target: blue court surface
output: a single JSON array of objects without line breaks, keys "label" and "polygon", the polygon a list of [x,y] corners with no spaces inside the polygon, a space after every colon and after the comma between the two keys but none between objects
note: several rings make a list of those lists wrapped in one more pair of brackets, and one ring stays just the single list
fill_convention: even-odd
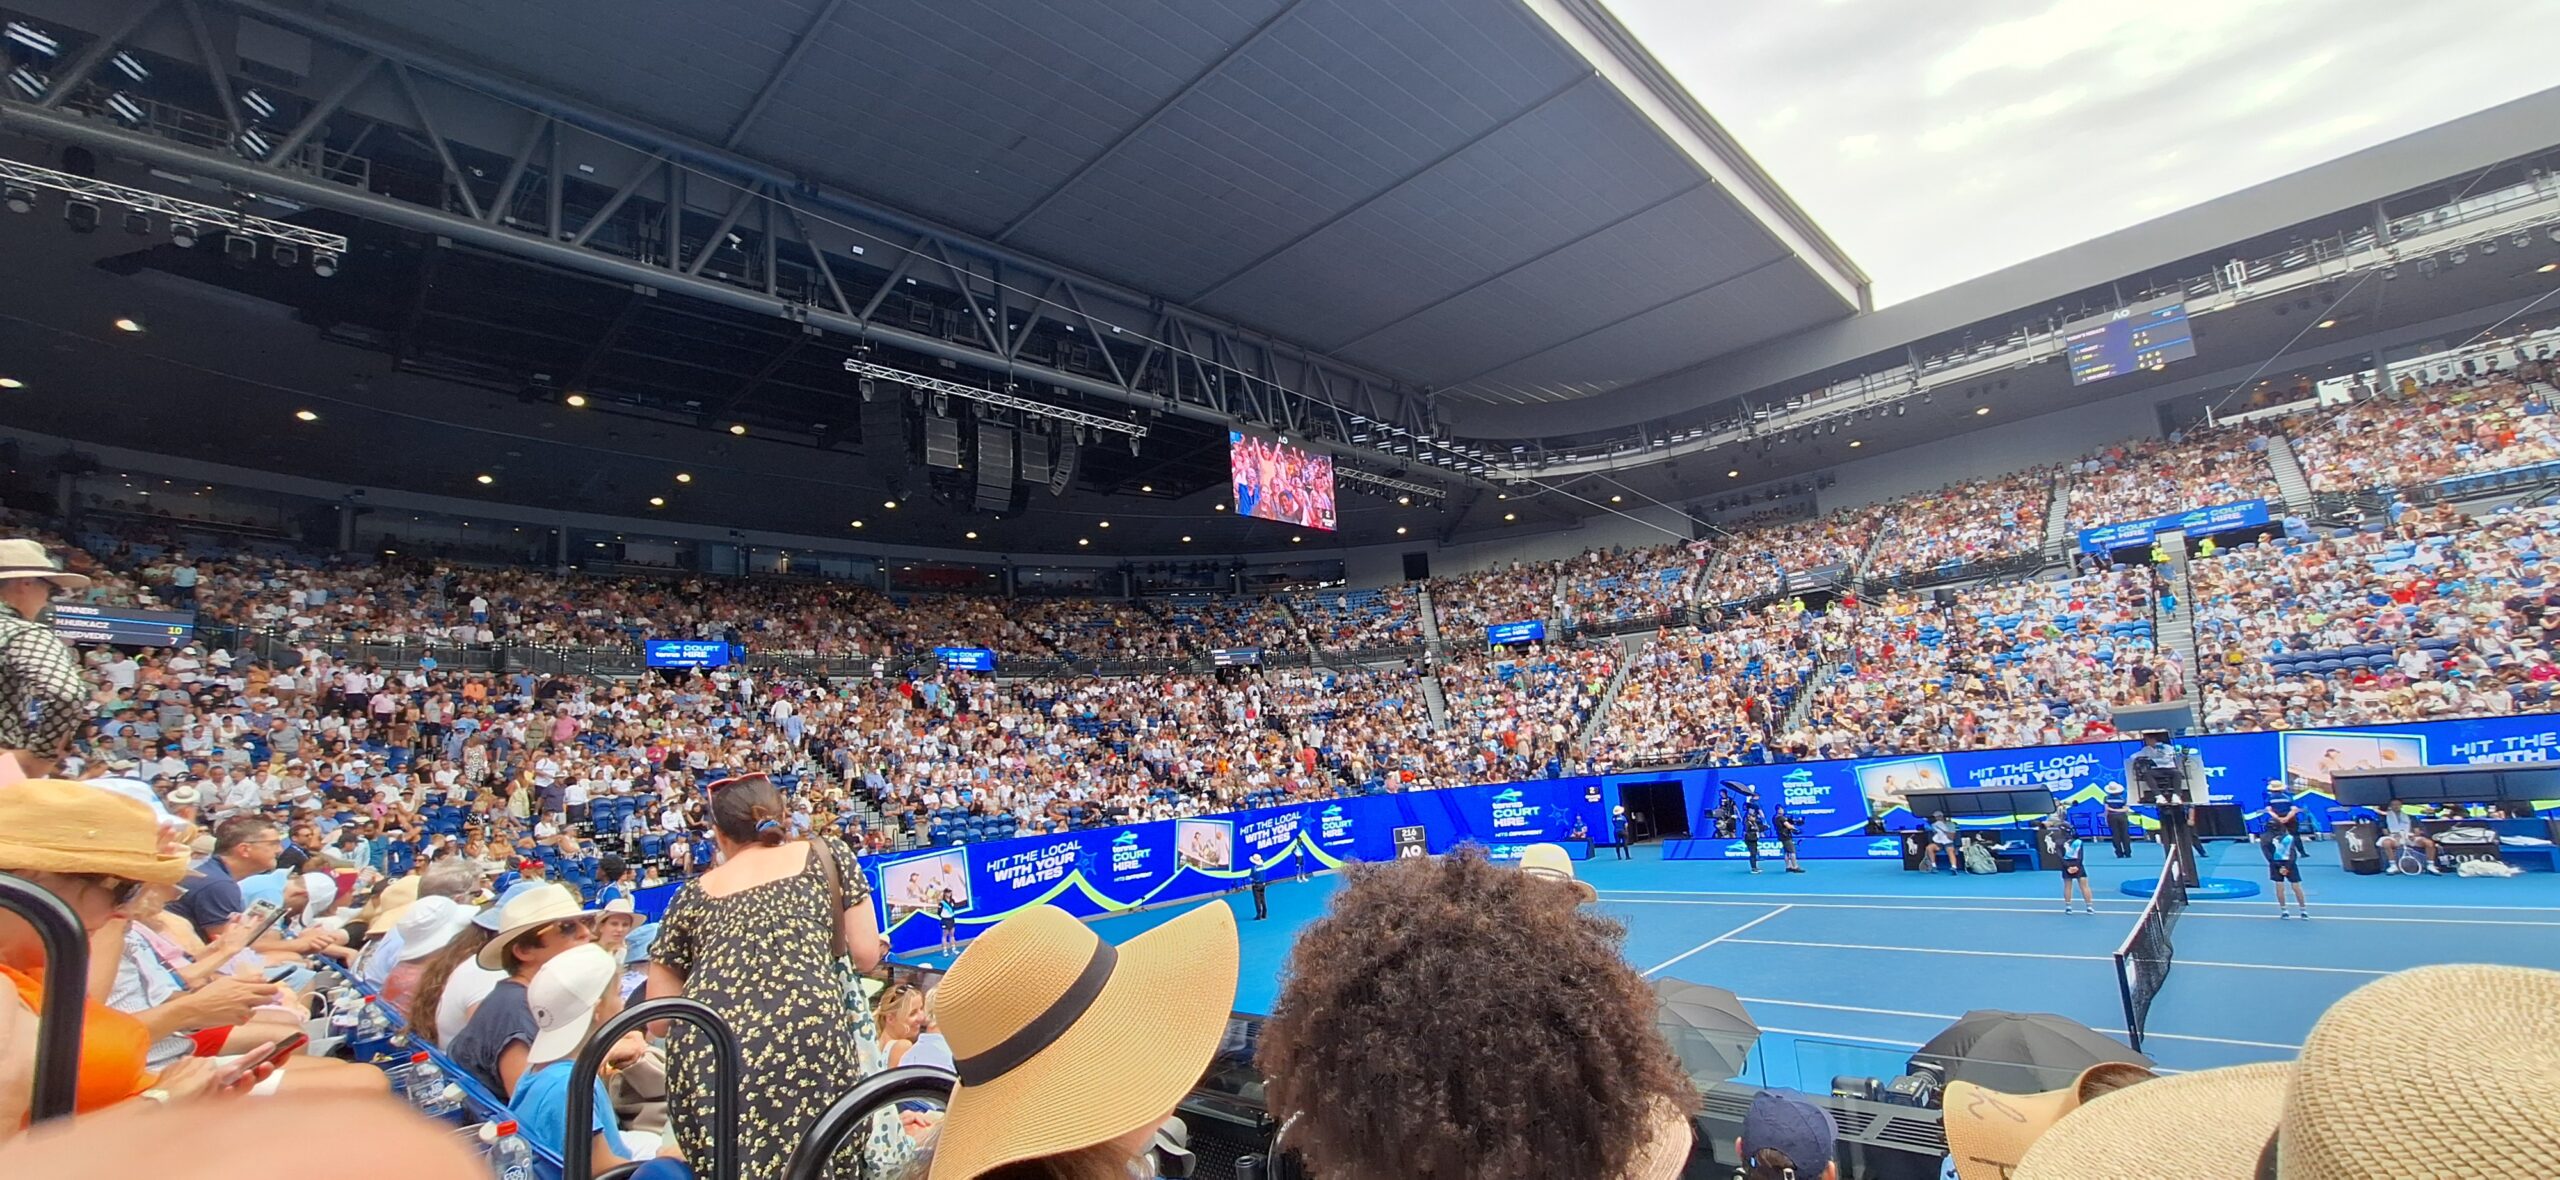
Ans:
[{"label": "blue court surface", "polygon": [[[1971,1008],[2057,1013],[2123,1038],[2123,1010],[2112,960],[2143,906],[2116,888],[2126,880],[2157,878],[2161,856],[2147,846],[2120,862],[2099,842],[2088,859],[2100,913],[2060,913],[2058,874],[2027,872],[1978,877],[1903,872],[1897,862],[1809,862],[1798,876],[1717,862],[1665,862],[1648,846],[1630,860],[1596,859],[1576,866],[1602,893],[1597,909],[1627,926],[1626,955],[1642,972],[1732,988],[1764,1031],[1744,1081],[1824,1091],[1835,1074],[1894,1077],[1914,1048]],[[2241,902],[2195,901],[2176,927],[2174,969],[2149,1013],[2146,1050],[2164,1068],[2183,1071],[2292,1056],[2322,1010],[2358,985],[2391,971],[2431,963],[2492,962],[2560,970],[2560,875],[2536,872],[2513,878],[2354,876],[2338,867],[2333,843],[2312,844],[2302,866],[2314,918],[2278,919],[2270,892]],[[1328,876],[1269,887],[1270,919],[1254,923],[1247,893],[1208,902],[1236,909],[1243,934],[1238,1010],[1268,1012],[1296,929],[1319,916],[1339,882]],[[2265,883],[2265,864],[2254,845],[2215,843],[2199,856],[2207,874]],[[1188,909],[1170,908],[1100,920],[1102,937],[1122,941]]]}]

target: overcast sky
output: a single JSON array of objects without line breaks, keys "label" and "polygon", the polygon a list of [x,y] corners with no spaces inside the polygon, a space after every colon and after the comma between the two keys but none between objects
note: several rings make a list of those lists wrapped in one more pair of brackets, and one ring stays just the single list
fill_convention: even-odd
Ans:
[{"label": "overcast sky", "polygon": [[2551,34],[2560,30],[2559,0],[1703,0],[1606,0],[1607,4],[1872,278],[1879,305],[1919,295],[2560,83]]}]

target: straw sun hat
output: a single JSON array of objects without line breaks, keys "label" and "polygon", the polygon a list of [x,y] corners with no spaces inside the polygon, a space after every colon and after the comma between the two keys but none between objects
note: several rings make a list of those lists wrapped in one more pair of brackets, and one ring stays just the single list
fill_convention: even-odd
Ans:
[{"label": "straw sun hat", "polygon": [[1234,915],[1226,906],[1203,906],[1114,948],[1057,907],[1036,906],[1006,919],[973,941],[938,987],[933,1004],[960,1077],[936,1137],[929,1180],[968,1180],[999,1166],[1107,1143],[1160,1121],[1201,1078],[1225,1032],[1237,984],[1238,946]]},{"label": "straw sun hat", "polygon": [[1570,855],[1559,845],[1551,843],[1530,844],[1522,849],[1518,864],[1519,870],[1524,873],[1559,881],[1572,887],[1584,903],[1596,901],[1597,895],[1593,886],[1578,879]]},{"label": "straw sun hat", "polygon": [[75,590],[90,587],[91,579],[86,576],[65,571],[47,551],[42,543],[33,539],[13,538],[0,541],[0,580],[35,578],[47,581],[60,589]]},{"label": "straw sun hat", "polygon": [[2210,1070],[2145,1082],[2091,1100],[2055,1122],[2020,1158],[2013,1180],[2377,1180],[2448,1176],[2560,1178],[2560,996],[2560,972],[2508,966],[2450,965],[2417,968],[2381,978],[2346,995],[2321,1016],[2296,1060]]},{"label": "straw sun hat", "polygon": [[132,799],[84,783],[56,780],[30,780],[0,789],[0,870],[102,875],[159,885],[179,884],[189,870],[186,857],[161,853],[161,826],[151,809]]},{"label": "straw sun hat", "polygon": [[564,885],[541,883],[504,903],[499,918],[501,929],[478,953],[476,960],[481,967],[505,973],[513,968],[505,952],[519,939],[561,922],[594,917],[596,912],[582,908],[576,895]]}]

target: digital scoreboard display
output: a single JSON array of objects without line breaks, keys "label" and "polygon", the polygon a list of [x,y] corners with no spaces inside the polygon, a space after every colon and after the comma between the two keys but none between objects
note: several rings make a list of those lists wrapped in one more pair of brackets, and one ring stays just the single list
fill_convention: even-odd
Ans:
[{"label": "digital scoreboard display", "polygon": [[2064,333],[2066,358],[2074,385],[2086,384],[2140,370],[2158,370],[2172,362],[2197,356],[2183,301],[2172,301],[2122,309],[2107,317],[2065,326]]},{"label": "digital scoreboard display", "polygon": [[720,640],[650,639],[644,641],[644,663],[651,668],[714,668],[728,666],[735,656],[732,646]]},{"label": "digital scoreboard display", "polygon": [[1489,645],[1500,646],[1544,641],[1546,637],[1545,621],[1540,620],[1489,624],[1487,628],[1487,641]]},{"label": "digital scoreboard display", "polygon": [[945,646],[934,648],[935,654],[942,667],[949,670],[991,672],[996,671],[997,661],[996,654],[990,649],[982,647]]},{"label": "digital scoreboard display", "polygon": [[1259,666],[1262,662],[1262,648],[1241,648],[1239,649],[1214,649],[1211,654],[1213,667],[1223,667]]},{"label": "digital scoreboard display", "polygon": [[1336,529],[1337,515],[1334,465],[1331,456],[1310,452],[1270,437],[1230,431],[1231,480],[1237,514],[1327,531]]},{"label": "digital scoreboard display", "polygon": [[89,604],[57,603],[52,606],[52,627],[57,636],[67,643],[172,647],[192,642],[197,616],[191,611],[167,611]]}]

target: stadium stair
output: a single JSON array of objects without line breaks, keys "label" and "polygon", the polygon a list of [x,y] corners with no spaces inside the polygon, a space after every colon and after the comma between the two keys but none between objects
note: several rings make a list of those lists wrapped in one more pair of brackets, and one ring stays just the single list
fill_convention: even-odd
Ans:
[{"label": "stadium stair", "polygon": [[1875,554],[1883,542],[1886,530],[1881,527],[1873,530],[1852,566],[1845,583],[1853,587],[1860,584]]},{"label": "stadium stair", "polygon": [[1448,710],[1444,691],[1436,674],[1419,677],[1435,731],[1445,731],[1448,727]]},{"label": "stadium stair", "polygon": [[2166,579],[2176,600],[2176,610],[2160,614],[2154,638],[2155,645],[2175,656],[2183,673],[2189,696],[2193,697],[2200,680],[2193,639],[2193,592],[2190,571],[2191,560],[2181,545],[2169,546],[2171,557]]},{"label": "stadium stair", "polygon": [[1610,714],[1615,700],[1647,646],[1661,633],[1657,630],[1626,633],[1618,637],[1622,648],[1615,672],[1577,735],[1571,748],[1577,756],[1588,750],[1590,743]]},{"label": "stadium stair", "polygon": [[2068,516],[2069,476],[2059,474],[2053,481],[2050,491],[2048,514],[2041,553],[2049,561],[2068,560],[2072,546],[2073,535]]},{"label": "stadium stair", "polygon": [[2288,514],[2300,516],[2309,514],[2314,505],[2314,496],[2289,441],[2282,433],[2270,434],[2266,457]]},{"label": "stadium stair", "polygon": [[1441,639],[1440,629],[1436,617],[1436,605],[1427,582],[1419,589],[1418,615],[1426,648],[1436,652]]},{"label": "stadium stair", "polygon": [[1319,656],[1311,631],[1306,623],[1291,606],[1284,596],[1276,596],[1268,600],[1270,606],[1278,611],[1291,630],[1300,648],[1312,663],[1318,662]]}]

